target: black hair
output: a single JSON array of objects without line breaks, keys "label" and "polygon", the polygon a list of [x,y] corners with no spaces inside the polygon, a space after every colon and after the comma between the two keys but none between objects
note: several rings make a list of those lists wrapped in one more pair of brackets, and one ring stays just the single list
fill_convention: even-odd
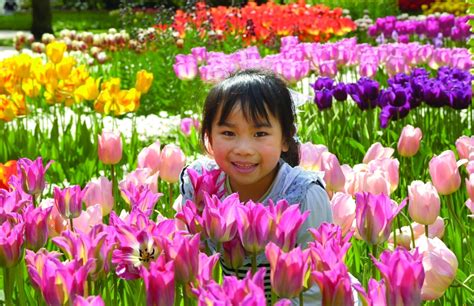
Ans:
[{"label": "black hair", "polygon": [[201,141],[205,145],[207,135],[211,135],[212,124],[218,112],[221,111],[218,123],[224,123],[231,112],[236,105],[240,105],[246,120],[252,119],[252,122],[269,121],[268,111],[279,121],[282,129],[283,140],[288,146],[288,152],[281,152],[281,158],[292,166],[298,166],[300,157],[299,152],[299,144],[294,137],[296,133],[296,127],[295,123],[296,119],[294,105],[286,83],[271,71],[252,69],[240,71],[224,80],[213,87],[210,91],[205,101],[203,112],[203,116],[201,134]]}]

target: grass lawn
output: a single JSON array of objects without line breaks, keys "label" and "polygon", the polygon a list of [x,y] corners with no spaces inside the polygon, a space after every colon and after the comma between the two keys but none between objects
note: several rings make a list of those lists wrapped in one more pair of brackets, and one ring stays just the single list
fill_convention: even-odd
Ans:
[{"label": "grass lawn", "polygon": [[[65,28],[81,31],[92,30],[104,30],[112,27],[117,28],[121,27],[120,17],[117,11],[111,14],[107,11],[63,11],[53,10],[53,31],[59,31]],[[20,12],[12,15],[0,16],[0,30],[18,30],[29,31],[31,26],[32,18],[31,12]]]}]

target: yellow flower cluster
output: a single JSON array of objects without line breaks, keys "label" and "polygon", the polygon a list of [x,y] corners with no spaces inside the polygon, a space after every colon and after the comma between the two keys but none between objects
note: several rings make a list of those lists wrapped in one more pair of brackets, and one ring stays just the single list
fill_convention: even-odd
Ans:
[{"label": "yellow flower cluster", "polygon": [[466,1],[460,0],[436,0],[429,5],[422,5],[423,14],[428,15],[439,12],[440,13],[450,13],[458,16],[466,14],[468,7],[469,9],[469,5]]},{"label": "yellow flower cluster", "polygon": [[94,101],[94,109],[101,113],[119,115],[136,111],[139,106],[141,94],[147,93],[153,80],[153,75],[143,69],[137,73],[135,88],[124,90],[120,90],[120,79],[113,78],[100,84],[101,78],[96,79],[90,76],[86,66],[77,64],[75,59],[65,55],[66,45],[62,42],[53,42],[46,47],[47,62],[43,63],[42,58],[33,58],[27,54],[23,54],[0,61],[0,120],[11,121],[16,117],[27,114],[27,107],[26,98],[42,98],[49,104],[62,103],[67,106],[86,101]]}]

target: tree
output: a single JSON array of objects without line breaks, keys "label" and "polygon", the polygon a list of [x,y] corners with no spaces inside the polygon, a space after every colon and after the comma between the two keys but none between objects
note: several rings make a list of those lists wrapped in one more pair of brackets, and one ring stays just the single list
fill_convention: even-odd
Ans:
[{"label": "tree", "polygon": [[41,39],[42,35],[45,33],[49,33],[53,34],[52,23],[52,13],[51,9],[50,0],[32,0],[32,23],[31,32],[34,36],[37,41]]}]

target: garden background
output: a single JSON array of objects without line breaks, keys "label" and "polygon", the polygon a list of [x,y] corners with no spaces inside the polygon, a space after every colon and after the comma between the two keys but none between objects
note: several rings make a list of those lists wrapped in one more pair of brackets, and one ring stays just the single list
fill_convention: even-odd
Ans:
[{"label": "garden background", "polygon": [[[168,1],[23,1],[11,12],[5,5],[0,20],[0,72],[0,265],[3,269],[0,299],[6,305],[172,305],[260,305],[270,302],[265,296],[263,271],[255,271],[242,279],[222,276],[221,261],[200,243],[209,239],[219,247],[223,262],[237,271],[246,261],[264,252],[270,264],[266,274],[271,276],[271,304],[303,303],[301,293],[312,286],[320,286],[323,305],[354,304],[353,289],[363,305],[468,305],[474,302],[473,222],[474,210],[474,138],[472,93],[473,1],[395,1],[391,0],[267,2],[219,1],[200,2]],[[336,226],[325,225],[313,231],[314,242],[305,250],[295,247],[295,235],[306,217],[290,203],[277,203],[273,206],[245,203],[232,199],[216,203],[201,196],[217,192],[216,173],[198,175],[193,182],[198,197],[180,208],[178,175],[182,168],[205,153],[198,138],[202,103],[212,85],[235,72],[247,68],[263,68],[275,71],[287,82],[301,106],[297,107],[298,135],[301,142],[301,168],[323,172]],[[349,273],[361,282],[356,285]]]}]

